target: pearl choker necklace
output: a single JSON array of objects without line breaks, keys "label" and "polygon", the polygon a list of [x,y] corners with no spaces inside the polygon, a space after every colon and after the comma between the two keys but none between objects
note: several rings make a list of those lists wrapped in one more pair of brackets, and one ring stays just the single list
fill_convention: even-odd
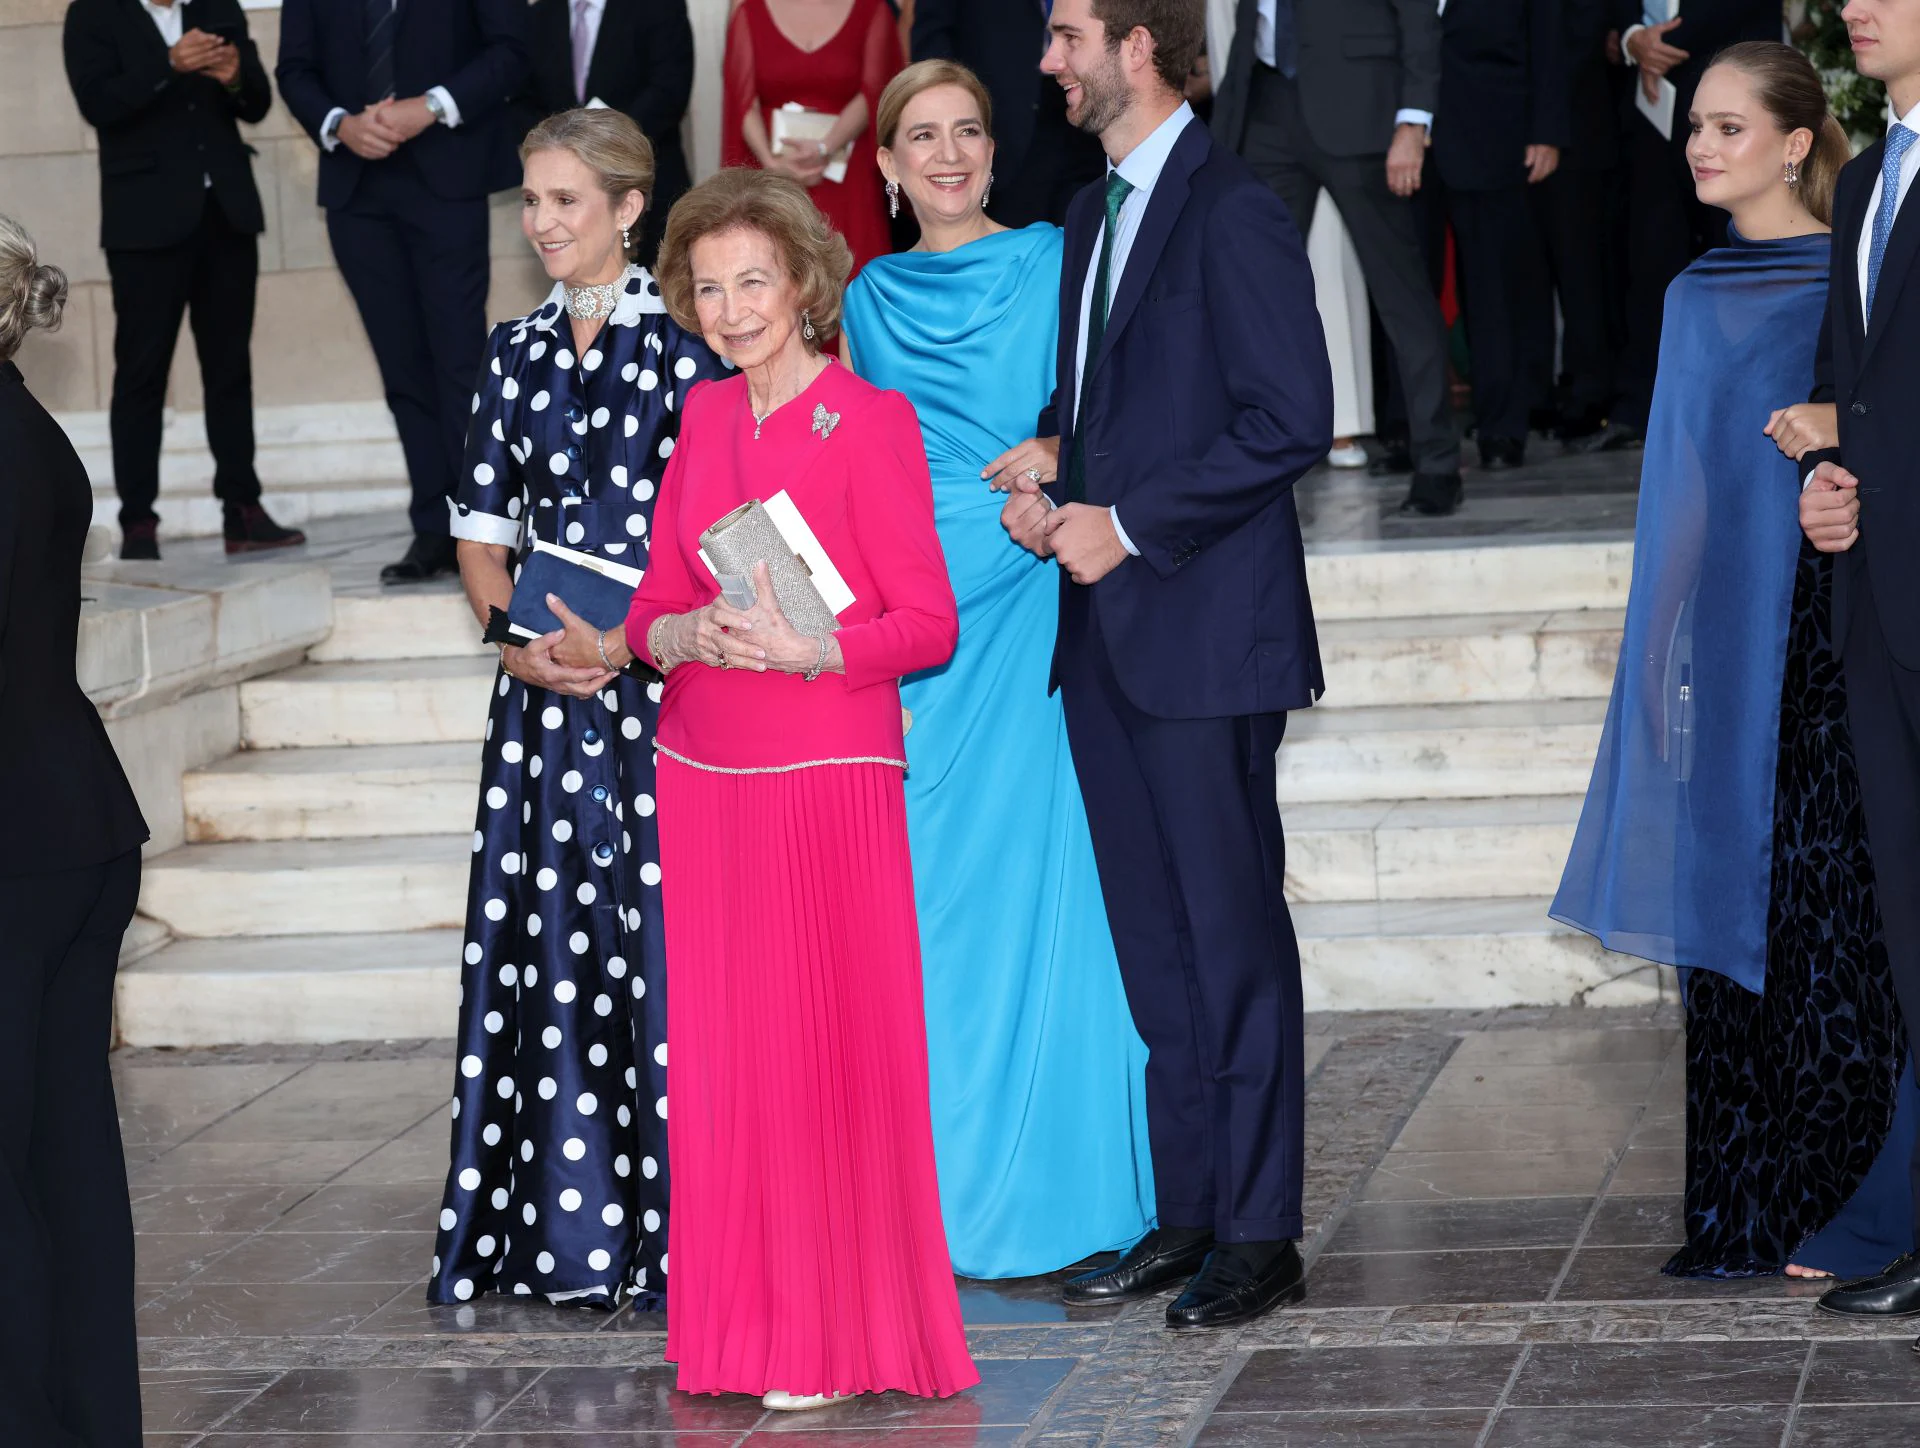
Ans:
[{"label": "pearl choker necklace", "polygon": [[613,312],[625,283],[637,269],[630,265],[615,282],[577,287],[564,287],[565,305],[568,315],[575,320],[598,320],[608,316]]}]

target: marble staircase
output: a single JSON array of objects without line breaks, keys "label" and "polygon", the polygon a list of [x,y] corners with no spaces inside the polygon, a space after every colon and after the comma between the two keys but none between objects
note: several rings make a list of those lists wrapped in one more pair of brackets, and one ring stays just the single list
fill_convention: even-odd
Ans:
[{"label": "marble staircase", "polygon": [[[1618,647],[1630,557],[1627,543],[1585,542],[1316,553],[1311,562],[1329,688],[1322,707],[1294,716],[1280,759],[1280,792],[1288,830],[1289,876],[1312,1010],[1647,1000],[1663,989],[1658,973],[1557,926],[1546,915],[1587,783]],[[333,631],[297,665],[239,685],[241,752],[189,773],[182,782],[187,844],[150,861],[142,909],[175,937],[134,970],[143,1008],[121,1013],[128,1039],[148,1045],[446,1035],[456,1012],[461,926],[491,655],[477,649],[463,600],[450,592],[337,595]]]}]

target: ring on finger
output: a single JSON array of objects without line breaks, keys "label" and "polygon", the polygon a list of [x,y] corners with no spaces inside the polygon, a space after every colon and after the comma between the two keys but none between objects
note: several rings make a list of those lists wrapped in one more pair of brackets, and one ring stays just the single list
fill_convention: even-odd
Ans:
[{"label": "ring on finger", "polygon": [[1042,474],[1038,468],[1031,467],[1026,470],[1025,475],[1029,480],[1036,483],[1040,482]]}]

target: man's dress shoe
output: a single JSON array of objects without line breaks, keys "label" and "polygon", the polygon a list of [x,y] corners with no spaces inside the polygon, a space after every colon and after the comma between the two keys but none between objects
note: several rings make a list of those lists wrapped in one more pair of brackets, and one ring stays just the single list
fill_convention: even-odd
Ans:
[{"label": "man's dress shoe", "polygon": [[1199,1269],[1214,1245],[1213,1232],[1202,1229],[1179,1229],[1155,1228],[1111,1265],[1068,1279],[1062,1286],[1062,1296],[1069,1305],[1089,1305],[1126,1301],[1150,1295],[1188,1279]]},{"label": "man's dress shoe", "polygon": [[1482,470],[1491,472],[1515,469],[1525,465],[1525,441],[1520,439],[1485,437],[1481,439],[1479,446]]},{"label": "man's dress shoe", "polygon": [[1892,1319],[1920,1316],[1920,1251],[1900,1258],[1875,1277],[1846,1282],[1831,1289],[1818,1300],[1820,1311],[1849,1318]]},{"label": "man's dress shoe", "polygon": [[1414,473],[1409,493],[1401,507],[1401,512],[1412,512],[1427,516],[1449,516],[1457,510],[1463,498],[1464,490],[1461,476],[1457,471],[1445,474]]},{"label": "man's dress shoe", "polygon": [[1589,454],[1635,448],[1644,445],[1644,430],[1619,422],[1609,421],[1598,429],[1569,440],[1566,445],[1568,451],[1579,454]]},{"label": "man's dress shoe", "polygon": [[306,540],[305,532],[280,525],[258,504],[241,506],[227,515],[224,524],[224,550],[230,555],[302,545]]},{"label": "man's dress shoe", "polygon": [[1221,1244],[1210,1253],[1197,1276],[1166,1311],[1167,1327],[1179,1330],[1225,1327],[1258,1318],[1282,1303],[1297,1303],[1305,1297],[1304,1266],[1293,1241],[1278,1243]]},{"label": "man's dress shoe", "polygon": [[1384,441],[1383,446],[1385,450],[1368,464],[1367,471],[1370,476],[1377,477],[1404,476],[1416,470],[1409,444],[1401,441]]},{"label": "man's dress shoe", "polygon": [[121,561],[158,561],[161,556],[157,538],[157,522],[128,524],[124,527],[120,556]]},{"label": "man's dress shoe", "polygon": [[452,573],[458,569],[453,538],[443,535],[416,535],[402,559],[383,568],[380,577],[382,584],[408,584],[428,581],[442,573]]}]

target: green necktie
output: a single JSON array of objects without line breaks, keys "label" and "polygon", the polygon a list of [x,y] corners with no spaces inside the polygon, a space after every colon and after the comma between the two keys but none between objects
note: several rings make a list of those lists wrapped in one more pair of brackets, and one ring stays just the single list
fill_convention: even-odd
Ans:
[{"label": "green necktie", "polygon": [[[1099,355],[1109,317],[1112,261],[1118,217],[1125,200],[1134,188],[1116,169],[1108,174],[1105,192],[1105,221],[1100,258],[1095,275],[1093,309],[1088,321],[1086,353],[1076,399],[1078,416],[1084,417],[1087,384]],[[1067,497],[1070,502],[1082,502],[1085,497],[1085,463],[1080,430],[1076,419],[1075,444],[1067,482]]]}]

